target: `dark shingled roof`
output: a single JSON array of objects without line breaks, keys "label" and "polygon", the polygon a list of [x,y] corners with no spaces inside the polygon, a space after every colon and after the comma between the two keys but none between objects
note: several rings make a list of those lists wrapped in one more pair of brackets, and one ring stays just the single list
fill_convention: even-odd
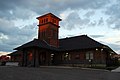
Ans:
[{"label": "dark shingled roof", "polygon": [[85,49],[94,48],[106,46],[94,40],[86,35],[80,35],[82,36],[77,36],[68,38],[60,39],[59,43],[60,41],[60,48],[63,49],[68,50],[81,49]]},{"label": "dark shingled roof", "polygon": [[11,56],[17,55],[16,56],[21,54],[23,52],[21,51],[15,51],[11,53],[6,55]]},{"label": "dark shingled roof", "polygon": [[85,49],[100,48],[105,48],[110,50],[111,51],[113,50],[109,47],[94,40],[86,35],[82,35],[80,36],[71,37],[69,38],[59,39],[59,48],[57,48],[48,44],[46,41],[42,40],[34,39],[34,40],[20,46],[14,49],[15,50],[21,50],[25,48],[34,47],[42,48],[51,50],[60,51],[76,50]]},{"label": "dark shingled roof", "polygon": [[24,48],[33,47],[45,48],[46,49],[57,50],[57,48],[49,45],[48,43],[43,40],[34,39],[34,40],[22,45],[23,46],[20,46],[14,49],[15,50],[19,50]]}]

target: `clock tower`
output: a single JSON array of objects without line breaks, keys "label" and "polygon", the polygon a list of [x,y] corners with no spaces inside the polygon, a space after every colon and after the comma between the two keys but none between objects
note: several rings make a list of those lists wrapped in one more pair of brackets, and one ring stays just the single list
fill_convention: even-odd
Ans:
[{"label": "clock tower", "polygon": [[59,31],[59,26],[60,28],[59,24],[59,20],[60,21],[62,20],[53,14],[51,13],[49,13],[38,17],[36,18],[39,20],[38,31],[38,38],[39,40],[43,40],[49,44],[50,45],[55,47],[59,47],[59,41],[58,37],[59,33],[58,35]]}]

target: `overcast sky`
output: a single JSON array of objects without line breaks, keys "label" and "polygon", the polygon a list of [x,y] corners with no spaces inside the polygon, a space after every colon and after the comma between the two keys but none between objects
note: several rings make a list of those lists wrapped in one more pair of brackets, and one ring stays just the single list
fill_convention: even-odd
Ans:
[{"label": "overcast sky", "polygon": [[118,53],[120,53],[120,0],[1,0],[0,3],[0,53],[13,52],[13,48],[17,47],[27,42],[32,40],[37,37],[38,21],[35,18],[46,13],[50,12],[56,15],[62,19],[62,20],[60,23],[60,29],[59,38],[63,38],[68,37],[82,35],[84,34],[100,42],[109,46],[115,51]]}]

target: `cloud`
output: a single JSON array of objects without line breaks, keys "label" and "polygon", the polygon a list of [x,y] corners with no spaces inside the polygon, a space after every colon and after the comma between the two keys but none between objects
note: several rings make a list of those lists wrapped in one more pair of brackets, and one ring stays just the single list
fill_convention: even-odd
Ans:
[{"label": "cloud", "polygon": [[[24,43],[31,39],[35,36],[37,35],[37,23],[34,23],[33,19],[32,18],[42,14],[49,12],[51,12],[58,16],[60,16],[61,13],[68,10],[69,9],[73,11],[73,12],[68,15],[61,23],[61,26],[65,28],[64,29],[72,30],[73,29],[78,28],[82,29],[86,27],[100,25],[104,25],[104,20],[101,16],[101,19],[97,20],[93,20],[92,16],[94,16],[96,11],[100,9],[104,8],[107,10],[105,14],[110,16],[108,20],[107,18],[107,23],[111,25],[109,26],[114,29],[119,29],[120,27],[119,28],[120,19],[117,19],[120,17],[119,3],[114,5],[110,6],[106,9],[106,5],[107,5],[111,2],[108,0],[69,0],[1,0],[0,3],[0,45],[0,51],[10,51],[15,47]],[[81,15],[80,9],[86,11],[83,16],[84,17],[78,16]],[[99,36],[95,36],[92,37],[100,37],[100,34]],[[20,21],[21,19],[23,22],[22,24]],[[115,7],[115,8],[112,7],[116,6]],[[27,23],[26,21],[27,19]]]},{"label": "cloud", "polygon": [[91,37],[96,38],[104,37],[104,35],[90,35]]},{"label": "cloud", "polygon": [[109,43],[110,47],[113,47],[111,48],[119,53],[120,49],[120,45],[116,44],[110,44]]},{"label": "cloud", "polygon": [[94,25],[95,27],[97,23],[95,19],[94,21],[91,21],[88,26],[94,27]]},{"label": "cloud", "polygon": [[103,25],[104,25],[104,21],[102,17],[101,17],[98,23],[98,26]]},{"label": "cloud", "polygon": [[0,51],[0,56],[3,55],[9,54],[11,52],[6,52]]},{"label": "cloud", "polygon": [[61,22],[62,24],[61,25],[65,27],[63,28],[70,30],[76,28],[80,28],[80,29],[84,28],[84,25],[86,25],[91,21],[89,19],[85,18],[82,19],[79,15],[78,13],[74,12],[73,12],[69,14],[63,22]]},{"label": "cloud", "polygon": [[[76,1],[72,0],[46,0],[48,1],[44,0],[30,0],[32,1],[26,0],[18,0],[20,1],[14,0],[2,0],[0,3],[0,15],[1,15],[0,17],[4,17],[3,16],[7,18],[9,17],[10,18],[15,16],[16,17],[21,18],[19,17],[23,18],[23,17],[25,18],[31,15],[28,14],[32,13],[41,14],[48,12],[52,12],[58,14],[63,11],[67,10],[69,8],[73,10],[80,9],[85,9],[83,10],[87,9],[85,10],[90,9],[99,9],[103,7],[110,2],[108,1],[110,0],[91,0],[93,1],[87,0],[74,0]],[[22,15],[19,15],[20,14]]]},{"label": "cloud", "polygon": [[120,13],[119,15],[120,11],[120,4],[119,6],[120,2],[119,0],[115,0],[117,1],[112,4],[113,5],[108,6],[105,12],[106,15],[109,15],[109,18],[107,19],[107,23],[109,27],[113,29],[120,30],[120,23],[119,25],[120,21]]},{"label": "cloud", "polygon": [[0,33],[0,40],[8,39],[8,36],[3,34],[4,33]]},{"label": "cloud", "polygon": [[84,16],[88,18],[89,18],[95,14],[95,11],[88,11]]},{"label": "cloud", "polygon": [[27,25],[21,28],[15,26],[13,21],[9,21],[5,19],[0,19],[0,25],[1,23],[0,32],[0,51],[8,51],[8,52],[12,51],[13,48],[17,47],[17,46],[22,44],[28,41],[29,40],[33,39],[33,36],[34,38],[37,34],[37,28],[36,23],[31,25]]},{"label": "cloud", "polygon": [[120,43],[120,41],[116,41],[115,43]]}]

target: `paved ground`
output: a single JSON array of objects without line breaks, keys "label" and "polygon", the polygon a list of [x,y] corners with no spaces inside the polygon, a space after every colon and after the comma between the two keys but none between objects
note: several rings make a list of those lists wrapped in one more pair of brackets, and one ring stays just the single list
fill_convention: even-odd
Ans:
[{"label": "paved ground", "polygon": [[51,67],[49,68],[45,67],[35,68],[19,67],[12,67],[4,66],[0,66],[0,80],[120,80],[120,73],[106,71],[98,70],[83,69],[77,68],[51,68]]},{"label": "paved ground", "polygon": [[120,72],[120,67],[117,68],[111,71],[114,72]]}]

